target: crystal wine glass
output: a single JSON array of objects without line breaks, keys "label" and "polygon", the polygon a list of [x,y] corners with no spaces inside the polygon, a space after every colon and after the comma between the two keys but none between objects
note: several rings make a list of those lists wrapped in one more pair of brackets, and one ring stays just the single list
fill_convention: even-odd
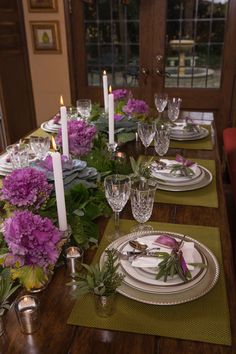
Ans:
[{"label": "crystal wine glass", "polygon": [[119,237],[120,236],[119,223],[119,214],[122,210],[126,204],[129,198],[130,195],[131,181],[129,176],[118,174],[113,174],[115,175],[110,175],[105,178],[104,181],[105,195],[110,206],[114,212],[115,226],[115,231],[114,235],[109,236],[110,240],[115,239]]},{"label": "crystal wine glass", "polygon": [[132,213],[134,218],[139,224],[139,226],[134,228],[132,231],[141,231],[153,229],[150,225],[144,225],[150,218],[152,213],[155,196],[157,184],[153,179],[147,179],[139,177],[132,180],[131,187],[131,191],[130,196]]},{"label": "crystal wine glass", "polygon": [[168,99],[168,118],[173,122],[177,120],[179,116],[180,108],[180,107],[182,100],[181,98],[172,98]]},{"label": "crystal wine glass", "polygon": [[41,160],[45,158],[50,148],[50,141],[49,137],[44,137],[30,136],[30,146],[35,155],[37,159]]},{"label": "crystal wine glass", "polygon": [[156,123],[154,122],[150,123],[144,122],[138,122],[138,135],[140,138],[145,148],[145,156],[147,152],[147,147],[151,144],[155,135],[156,129]]},{"label": "crystal wine glass", "polygon": [[154,139],[154,145],[156,153],[160,156],[164,156],[168,151],[170,143],[170,129],[168,125],[161,125],[161,126],[157,128],[156,133]]},{"label": "crystal wine glass", "polygon": [[78,99],[76,102],[77,109],[78,113],[81,117],[83,119],[87,121],[89,118],[91,113],[92,107],[92,103],[90,99]]},{"label": "crystal wine glass", "polygon": [[168,94],[164,93],[155,93],[154,98],[154,100],[156,108],[159,113],[162,113],[167,105],[168,101]]}]

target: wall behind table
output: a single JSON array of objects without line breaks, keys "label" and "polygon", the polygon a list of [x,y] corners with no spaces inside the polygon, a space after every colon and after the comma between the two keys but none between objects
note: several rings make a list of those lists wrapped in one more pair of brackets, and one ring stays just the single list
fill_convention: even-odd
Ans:
[{"label": "wall behind table", "polygon": [[[25,23],[25,27],[27,39],[29,58],[35,107],[37,123],[38,127],[43,122],[47,120],[55,114],[59,110],[60,102],[60,95],[63,95],[64,103],[66,105],[71,105],[71,98],[69,78],[68,61],[65,26],[65,22],[63,0],[58,0],[58,12],[29,12],[27,1],[23,1]],[[59,26],[62,52],[58,54],[38,54],[34,53],[33,48],[31,28],[30,21],[59,21]]]}]

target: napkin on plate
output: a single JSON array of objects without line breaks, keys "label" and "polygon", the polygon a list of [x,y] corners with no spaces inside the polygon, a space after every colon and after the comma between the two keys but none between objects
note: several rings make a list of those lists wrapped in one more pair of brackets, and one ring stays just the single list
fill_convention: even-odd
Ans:
[{"label": "napkin on plate", "polygon": [[[160,162],[163,163],[163,168],[159,166],[160,165],[156,162],[152,163],[152,171],[159,174],[171,174],[171,172],[173,165],[179,164],[179,162],[175,160],[161,159],[160,158]],[[193,174],[196,174],[197,170],[197,163],[195,163],[192,165],[188,167],[192,170]],[[175,175],[181,175],[181,171],[176,171]]]},{"label": "napkin on plate", "polygon": [[[161,258],[144,256],[146,257],[138,257],[132,261],[132,266],[135,267],[139,267],[143,268],[148,267],[157,267],[159,263],[164,259]],[[181,249],[182,250],[184,259],[187,264],[190,271],[194,269],[194,266],[189,265],[189,263],[194,263],[194,254],[193,256],[194,248],[194,242],[183,242]],[[149,249],[154,248],[157,246],[153,242],[145,239],[145,245],[146,243]],[[160,252],[166,252],[170,254],[172,250],[165,247],[160,247]],[[144,239],[137,239],[138,242],[142,243]]]}]

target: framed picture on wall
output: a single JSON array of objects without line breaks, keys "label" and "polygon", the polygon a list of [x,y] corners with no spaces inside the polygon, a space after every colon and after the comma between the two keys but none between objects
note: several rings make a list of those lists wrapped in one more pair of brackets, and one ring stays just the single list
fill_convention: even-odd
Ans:
[{"label": "framed picture on wall", "polygon": [[56,12],[58,11],[58,7],[57,0],[28,0],[28,6],[29,12]]},{"label": "framed picture on wall", "polygon": [[59,28],[59,22],[57,21],[31,21],[30,23],[31,27],[33,46],[34,53],[45,54],[61,53],[61,44]]}]

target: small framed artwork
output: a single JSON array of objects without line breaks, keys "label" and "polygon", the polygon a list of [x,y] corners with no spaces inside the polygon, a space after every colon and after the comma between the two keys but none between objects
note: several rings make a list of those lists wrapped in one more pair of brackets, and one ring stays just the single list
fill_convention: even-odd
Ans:
[{"label": "small framed artwork", "polygon": [[56,12],[58,11],[58,7],[57,0],[28,0],[28,6],[29,12]]},{"label": "small framed artwork", "polygon": [[45,54],[61,53],[61,44],[59,28],[59,22],[57,21],[32,21],[30,22],[31,28],[33,45],[34,53]]}]

